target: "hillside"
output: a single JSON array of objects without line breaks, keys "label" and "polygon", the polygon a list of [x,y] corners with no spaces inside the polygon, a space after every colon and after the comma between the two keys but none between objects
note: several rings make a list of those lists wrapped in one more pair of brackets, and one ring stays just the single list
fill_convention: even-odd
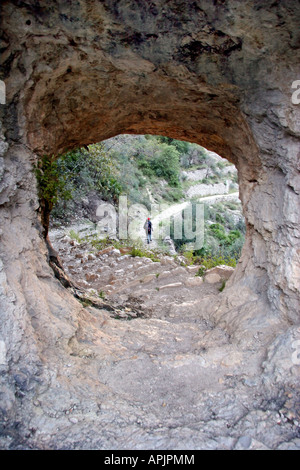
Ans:
[{"label": "hillside", "polygon": [[[189,242],[194,241],[185,237],[183,229],[181,238],[174,237],[174,216],[178,217],[184,209],[204,203],[204,244],[194,254],[213,257],[221,255],[226,258],[238,259],[244,242],[245,227],[238,195],[237,172],[235,167],[215,153],[209,151],[198,145],[158,136],[149,136],[121,135],[103,142],[101,146],[92,146],[72,152],[58,164],[59,171],[69,192],[67,198],[63,192],[59,195],[52,214],[52,227],[68,226],[77,233],[76,224],[85,222],[97,224],[99,237],[118,237],[118,222],[112,231],[109,222],[101,232],[99,228],[101,217],[99,217],[108,203],[114,206],[118,218],[120,196],[126,196],[129,210],[129,223],[133,227],[135,219],[136,223],[133,239],[144,241],[143,226],[145,219],[149,216],[154,217],[154,239],[151,246],[174,254],[187,252],[191,250]],[[193,214],[193,227],[196,221]]]}]

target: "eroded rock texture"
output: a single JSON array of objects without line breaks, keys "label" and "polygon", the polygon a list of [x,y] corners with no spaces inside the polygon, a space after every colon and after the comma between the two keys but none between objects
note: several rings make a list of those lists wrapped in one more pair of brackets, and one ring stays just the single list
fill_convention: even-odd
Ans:
[{"label": "eroded rock texture", "polygon": [[[299,131],[299,105],[292,102],[292,83],[299,78],[299,3],[292,1],[199,1],[189,2],[160,0],[133,2],[125,1],[17,1],[1,2],[1,78],[6,83],[6,105],[0,105],[1,119],[0,201],[1,205],[1,302],[0,348],[2,392],[0,405],[5,446],[59,447],[51,423],[60,399],[59,390],[68,390],[68,383],[58,383],[58,371],[70,354],[70,342],[79,326],[82,307],[55,279],[47,261],[47,252],[41,233],[36,185],[32,167],[39,155],[57,153],[70,148],[99,141],[120,133],[153,133],[196,142],[234,162],[239,172],[240,193],[247,225],[247,238],[241,261],[222,296],[212,304],[208,301],[202,305],[241,347],[262,348],[270,362],[265,369],[270,384],[273,375],[280,384],[295,381],[295,364],[289,363],[292,350],[287,338],[297,339],[299,319]],[[48,404],[39,409],[35,396],[51,390]],[[47,428],[47,436],[30,424],[38,415]],[[79,436],[69,434],[68,446],[72,446]],[[263,338],[253,345],[253,331]],[[285,351],[286,362],[280,360],[279,350]],[[81,366],[76,361],[79,381]],[[102,446],[100,436],[96,446]]]}]

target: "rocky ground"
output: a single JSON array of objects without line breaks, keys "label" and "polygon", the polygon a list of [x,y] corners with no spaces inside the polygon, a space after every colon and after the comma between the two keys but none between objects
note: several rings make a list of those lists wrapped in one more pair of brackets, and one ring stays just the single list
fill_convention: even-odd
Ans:
[{"label": "rocky ground", "polygon": [[199,267],[183,267],[170,256],[162,256],[159,262],[144,258],[132,257],[111,247],[95,253],[87,243],[80,244],[66,235],[63,230],[55,230],[50,233],[53,246],[58,249],[66,272],[78,286],[94,299],[98,298],[100,305],[81,300],[83,304],[75,335],[70,338],[63,354],[62,348],[55,352],[55,368],[49,371],[48,386],[42,386],[33,400],[34,410],[28,409],[31,426],[27,441],[28,448],[74,449],[299,449],[300,445],[296,379],[286,383],[270,384],[272,356],[272,346],[269,350],[270,362],[266,358],[266,349],[259,346],[261,338],[253,336],[251,346],[243,347],[204,308],[221,297],[222,279],[231,275],[231,270],[214,270],[203,279],[195,274]]}]

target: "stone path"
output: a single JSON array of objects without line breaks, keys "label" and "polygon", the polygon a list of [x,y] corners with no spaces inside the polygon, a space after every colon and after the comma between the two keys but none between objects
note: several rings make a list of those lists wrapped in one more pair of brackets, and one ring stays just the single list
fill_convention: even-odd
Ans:
[{"label": "stone path", "polygon": [[[40,390],[35,399],[35,409],[31,419],[31,428],[37,430],[30,441],[34,448],[85,449],[252,449],[299,448],[299,423],[294,412],[295,391],[291,388],[279,389],[270,384],[266,386],[268,376],[262,374],[262,365],[266,349],[259,347],[242,348],[210,313],[208,307],[220,297],[220,278],[212,277],[204,282],[200,277],[195,277],[195,268],[184,267],[177,264],[172,257],[164,256],[158,263],[145,258],[134,258],[111,249],[92,254],[89,245],[79,245],[59,231],[52,231],[51,236],[54,245],[59,251],[67,273],[82,287],[93,295],[106,293],[103,308],[95,308],[87,303],[81,310],[75,334],[69,339],[64,352],[59,347],[55,354],[55,369],[49,372],[51,386]],[[114,308],[105,308],[105,301]]]},{"label": "stone path", "polygon": [[[111,246],[98,252],[87,243],[79,243],[65,235],[65,231],[52,231],[51,235],[54,246],[58,251],[66,272],[79,287],[84,289],[91,294],[105,298],[116,304],[126,304],[133,296],[140,301],[143,312],[151,311],[156,318],[176,318],[177,306],[182,307],[183,302],[187,310],[192,304],[195,311],[197,302],[202,301],[203,295],[218,294],[223,279],[227,279],[234,269],[228,267],[224,274],[213,276],[209,272],[206,278],[208,282],[203,283],[203,278],[196,275],[200,266],[184,266],[180,257],[175,260],[173,256],[161,256],[158,262],[146,257],[133,257]],[[184,317],[191,319],[188,315]],[[126,317],[126,313],[121,313]]]}]

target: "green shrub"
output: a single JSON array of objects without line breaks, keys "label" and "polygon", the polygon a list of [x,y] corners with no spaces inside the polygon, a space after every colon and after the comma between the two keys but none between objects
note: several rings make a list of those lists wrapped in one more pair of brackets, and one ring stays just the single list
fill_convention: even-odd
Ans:
[{"label": "green shrub", "polygon": [[220,224],[219,223],[215,223],[210,225],[208,230],[212,233],[213,233],[214,237],[215,237],[222,242],[225,242],[226,240],[226,235],[224,227]]},{"label": "green shrub", "polygon": [[157,177],[166,179],[171,186],[179,186],[180,167],[179,158],[179,153],[174,146],[170,146],[166,144],[161,144],[160,149],[150,161],[151,167],[154,171]]},{"label": "green shrub", "polygon": [[184,196],[184,194],[181,187],[176,187],[178,188],[172,187],[173,188],[167,187],[169,188],[166,188],[162,195],[164,200],[170,202],[177,202],[181,200]]},{"label": "green shrub", "polygon": [[106,299],[106,295],[104,291],[100,290],[98,293],[98,295],[101,299],[105,300]]},{"label": "green shrub", "polygon": [[225,222],[225,220],[223,216],[219,213],[216,213],[216,214],[215,218],[216,222],[223,223]]},{"label": "green shrub", "polygon": [[219,290],[221,293],[224,289],[226,285],[226,280],[223,280],[221,285],[219,289]]},{"label": "green shrub", "polygon": [[73,150],[62,155],[54,161],[51,160],[51,167],[47,166],[43,162],[44,168],[42,174],[42,184],[47,176],[47,185],[41,186],[41,171],[38,169],[37,177],[42,189],[42,193],[48,197],[50,196],[53,203],[53,217],[66,219],[73,214],[78,203],[91,192],[95,192],[104,200],[115,203],[117,202],[122,190],[117,166],[102,144],[94,144],[84,148]]},{"label": "green shrub", "polygon": [[227,257],[226,257],[221,254],[217,256],[204,258],[201,259],[201,263],[207,270],[220,265],[225,265],[233,267],[236,267],[237,262],[235,258]]},{"label": "green shrub", "polygon": [[[230,266],[235,268],[237,261],[234,257],[226,256],[220,253],[216,255],[212,256],[213,255],[201,256],[197,255],[192,252],[184,252],[183,255],[187,260],[186,264],[189,265],[193,264],[193,265],[197,264],[201,265],[201,269],[207,270],[220,265],[225,265]],[[203,274],[198,274],[201,275]]]},{"label": "green shrub", "polygon": [[241,233],[237,230],[231,230],[227,236],[227,237],[225,241],[226,246],[227,245],[231,245],[235,240],[242,237]]},{"label": "green shrub", "polygon": [[136,246],[134,246],[129,253],[131,256],[136,257],[145,257],[150,259],[153,261],[159,261],[159,259],[154,253],[147,251],[144,249],[140,247]]},{"label": "green shrub", "polygon": [[206,271],[206,268],[204,266],[200,266],[200,267],[197,272],[195,276],[203,277]]},{"label": "green shrub", "polygon": [[70,239],[71,238],[75,240],[80,243],[84,240],[79,236],[79,234],[72,229],[69,232]]},{"label": "green shrub", "polygon": [[57,202],[60,197],[66,199],[71,199],[71,193],[66,186],[66,176],[61,174],[58,162],[55,156],[53,155],[51,156],[44,156],[40,159],[35,167],[35,174],[37,179],[38,185],[38,190],[39,198],[45,200],[52,206]]}]

